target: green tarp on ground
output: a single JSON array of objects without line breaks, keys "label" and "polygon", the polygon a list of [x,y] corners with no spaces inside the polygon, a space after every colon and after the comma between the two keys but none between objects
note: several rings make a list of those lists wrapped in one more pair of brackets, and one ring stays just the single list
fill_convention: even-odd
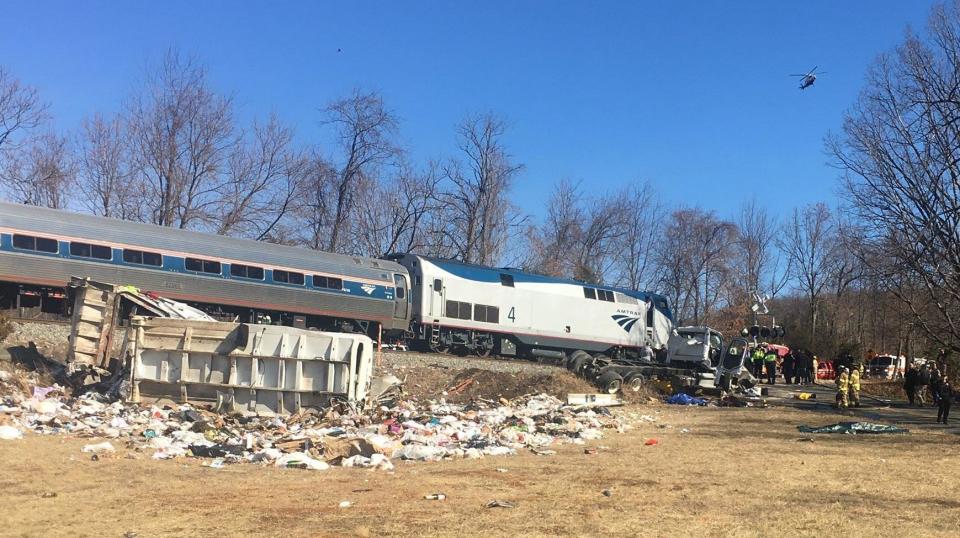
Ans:
[{"label": "green tarp on ground", "polygon": [[909,433],[908,429],[903,428],[896,426],[862,422],[843,422],[819,427],[812,427],[804,425],[798,426],[798,430],[803,433],[834,433],[857,434],[873,434],[896,433]]}]

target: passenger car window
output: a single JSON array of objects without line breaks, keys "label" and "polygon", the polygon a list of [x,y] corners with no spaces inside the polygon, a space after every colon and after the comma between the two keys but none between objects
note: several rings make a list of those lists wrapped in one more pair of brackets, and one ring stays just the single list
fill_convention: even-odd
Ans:
[{"label": "passenger car window", "polygon": [[129,249],[123,249],[122,258],[124,262],[141,265],[162,266],[162,256],[158,253]]},{"label": "passenger car window", "polygon": [[59,249],[57,241],[49,238],[29,236],[27,235],[14,234],[13,239],[13,244],[14,248],[25,250],[31,250],[50,253],[57,253]]},{"label": "passenger car window", "polygon": [[95,245],[79,242],[71,242],[69,247],[70,255],[72,256],[92,258],[107,260],[112,260],[112,249],[109,247],[101,245]]}]

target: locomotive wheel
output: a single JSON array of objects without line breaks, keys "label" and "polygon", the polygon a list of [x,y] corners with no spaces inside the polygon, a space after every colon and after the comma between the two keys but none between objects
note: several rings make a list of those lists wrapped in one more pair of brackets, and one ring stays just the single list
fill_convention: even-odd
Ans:
[{"label": "locomotive wheel", "polygon": [[489,357],[492,351],[492,348],[482,347],[476,347],[473,352],[479,357]]},{"label": "locomotive wheel", "polygon": [[435,344],[430,344],[431,351],[438,353],[446,353],[450,347],[445,344],[441,342]]}]

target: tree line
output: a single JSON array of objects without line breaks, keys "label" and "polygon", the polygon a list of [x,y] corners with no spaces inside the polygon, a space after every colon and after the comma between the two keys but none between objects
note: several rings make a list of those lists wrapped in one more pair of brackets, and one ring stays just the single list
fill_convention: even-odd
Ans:
[{"label": "tree line", "polygon": [[[561,177],[542,201],[518,200],[513,188],[524,179],[524,165],[509,149],[509,122],[495,113],[470,114],[450,129],[456,152],[414,163],[401,143],[401,122],[376,91],[356,90],[319,108],[316,116],[330,143],[310,145],[300,142],[293,129],[271,114],[246,124],[238,120],[233,96],[213,89],[207,68],[195,59],[169,51],[114,114],[92,113],[73,132],[57,132],[40,93],[0,66],[0,185],[7,200],[354,255],[381,256],[394,252],[413,252],[486,265],[517,267],[544,274],[665,294],[679,324],[709,324],[730,335],[755,322],[784,325],[787,343],[827,356],[844,351],[877,351],[923,357],[944,348],[960,351],[960,64],[960,8],[955,4],[934,7],[926,36],[908,32],[903,43],[874,62],[862,92],[845,115],[842,131],[825,138],[830,161],[839,171],[842,199],[782,211],[782,198],[748,197],[734,214],[722,216],[698,206],[668,206],[650,182],[630,181],[619,190],[596,194],[581,182]],[[766,297],[773,317],[756,311],[758,297]]]}]

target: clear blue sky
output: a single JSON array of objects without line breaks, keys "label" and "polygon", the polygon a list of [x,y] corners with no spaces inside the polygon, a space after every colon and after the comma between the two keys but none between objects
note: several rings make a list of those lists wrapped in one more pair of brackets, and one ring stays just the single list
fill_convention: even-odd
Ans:
[{"label": "clear blue sky", "polygon": [[[639,179],[651,179],[668,202],[702,206],[726,215],[751,193],[778,198],[778,205],[834,199],[837,172],[826,165],[822,137],[840,126],[841,114],[856,98],[869,62],[901,41],[906,25],[924,28],[930,4],[924,1],[885,0],[784,2],[679,1],[675,2],[211,2],[46,2],[4,1],[0,61],[50,101],[60,129],[73,129],[82,117],[96,110],[115,111],[151,61],[155,61],[171,46],[200,57],[208,65],[218,90],[233,93],[245,118],[274,112],[296,127],[302,141],[320,140],[317,108],[356,87],[377,89],[402,120],[402,140],[417,160],[453,153],[453,126],[465,113],[491,110],[506,116],[512,127],[507,140],[512,153],[527,167],[515,190],[518,203],[537,215],[554,180],[565,177],[583,181],[589,188],[602,192]],[[788,75],[816,66],[827,72],[811,89],[801,93]]]}]

